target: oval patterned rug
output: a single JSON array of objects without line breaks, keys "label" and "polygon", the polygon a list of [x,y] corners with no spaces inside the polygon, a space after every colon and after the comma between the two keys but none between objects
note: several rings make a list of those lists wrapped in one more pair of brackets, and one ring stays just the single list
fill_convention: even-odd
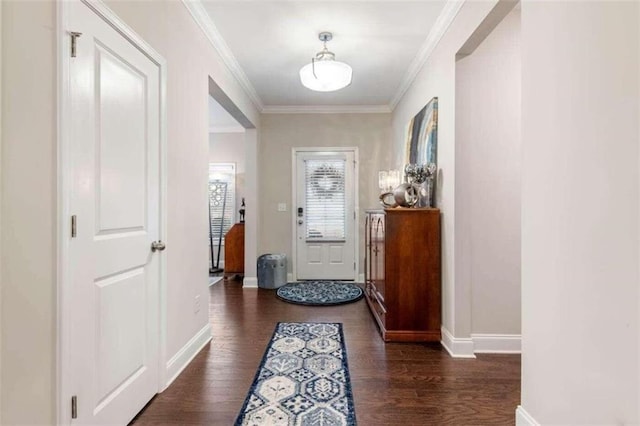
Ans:
[{"label": "oval patterned rug", "polygon": [[305,281],[301,282],[289,283],[277,289],[276,293],[277,297],[287,302],[296,304],[316,306],[328,306],[337,305],[355,302],[363,297],[363,290],[357,285],[352,283],[336,281]]}]

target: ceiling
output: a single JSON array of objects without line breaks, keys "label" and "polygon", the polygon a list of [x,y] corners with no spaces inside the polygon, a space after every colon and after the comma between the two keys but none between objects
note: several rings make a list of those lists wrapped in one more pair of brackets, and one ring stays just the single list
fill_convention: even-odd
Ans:
[{"label": "ceiling", "polygon": [[[360,107],[387,111],[393,108],[421,65],[435,45],[448,24],[446,16],[453,14],[446,0],[385,1],[381,0],[331,1],[318,2],[306,0],[275,1],[263,0],[200,0],[200,5],[191,6],[192,15],[198,20],[193,7],[200,7],[199,18],[208,22],[199,22],[238,79],[260,110],[265,112],[301,108]],[[336,60],[348,63],[353,69],[353,83],[345,89],[328,93],[314,92],[301,85],[298,72],[323,46],[317,37],[320,31],[331,31],[334,37],[327,47],[336,54]]]}]

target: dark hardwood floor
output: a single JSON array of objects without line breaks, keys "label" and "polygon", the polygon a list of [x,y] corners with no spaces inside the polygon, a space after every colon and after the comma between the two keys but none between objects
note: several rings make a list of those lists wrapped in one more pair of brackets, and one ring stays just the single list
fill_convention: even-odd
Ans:
[{"label": "dark hardwood floor", "polygon": [[271,290],[242,290],[240,282],[231,280],[220,282],[211,287],[210,316],[213,332],[213,339],[164,393],[156,396],[132,423],[139,425],[179,424],[184,425],[232,425],[241,407],[267,344],[277,322],[343,322],[357,418],[359,426],[394,425],[514,425],[515,409],[520,400],[520,355],[478,355],[477,359],[454,359],[438,344],[383,343],[364,300],[352,304],[334,307],[308,307],[289,304],[278,300]]}]

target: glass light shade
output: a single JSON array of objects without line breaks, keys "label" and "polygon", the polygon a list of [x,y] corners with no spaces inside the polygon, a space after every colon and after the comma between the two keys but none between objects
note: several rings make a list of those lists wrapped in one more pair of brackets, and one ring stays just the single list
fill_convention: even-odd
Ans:
[{"label": "glass light shade", "polygon": [[388,172],[386,171],[379,171],[378,176],[378,181],[379,189],[385,190],[388,186]]},{"label": "glass light shade", "polygon": [[301,83],[306,87],[315,91],[327,92],[339,90],[351,84],[352,78],[352,68],[347,64],[333,60],[318,60],[313,63],[308,64],[301,68],[300,73]]},{"label": "glass light shade", "polygon": [[389,187],[393,188],[397,187],[400,183],[400,174],[399,170],[389,170],[388,175],[389,177],[388,181],[389,185]]},{"label": "glass light shade", "polygon": [[396,187],[400,184],[400,172],[397,170],[383,170],[378,172],[378,185],[381,190],[388,190],[392,189]]}]

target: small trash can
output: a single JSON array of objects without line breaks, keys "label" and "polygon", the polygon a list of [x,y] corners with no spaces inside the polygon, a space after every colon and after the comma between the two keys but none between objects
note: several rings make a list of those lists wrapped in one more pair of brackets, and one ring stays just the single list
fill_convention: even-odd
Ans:
[{"label": "small trash can", "polygon": [[276,289],[285,284],[286,284],[286,273],[287,269],[286,262],[286,254],[266,254],[259,256],[257,263],[258,287],[268,289]]}]

